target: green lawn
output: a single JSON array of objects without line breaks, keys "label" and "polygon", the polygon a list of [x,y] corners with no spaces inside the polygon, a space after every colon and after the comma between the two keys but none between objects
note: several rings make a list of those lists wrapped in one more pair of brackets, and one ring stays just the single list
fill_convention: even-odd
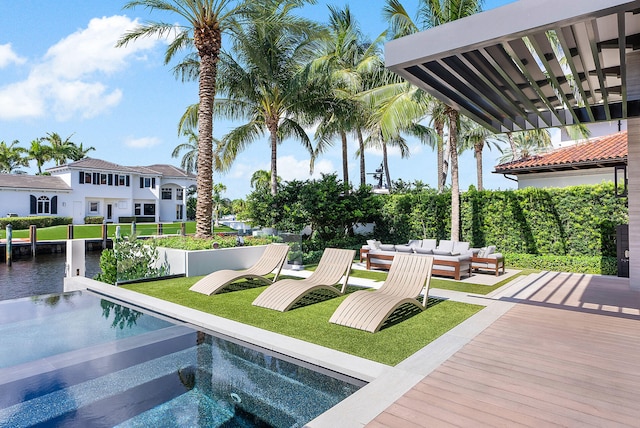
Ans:
[{"label": "green lawn", "polygon": [[[415,314],[374,334],[328,323],[329,318],[343,299],[344,296],[297,308],[284,313],[252,306],[251,302],[267,287],[246,281],[239,284],[234,291],[211,296],[206,296],[187,289],[201,277],[190,277],[126,285],[125,288],[240,322],[334,349],[389,365],[395,365],[482,309],[482,306],[431,299],[427,310]],[[349,287],[349,293],[358,289],[354,287]],[[256,285],[247,289],[247,285]]]},{"label": "green lawn", "polygon": [[[39,241],[50,240],[65,240],[67,237],[67,226],[64,225],[50,227],[37,229],[37,238]],[[102,236],[102,225],[74,225],[74,238],[79,239],[100,239]],[[138,236],[148,236],[157,234],[157,223],[138,223],[136,226],[136,232]],[[163,234],[176,235],[180,232],[180,223],[163,223]],[[21,230],[13,230],[12,234],[14,238],[29,238],[29,229],[23,229]],[[121,236],[127,236],[131,234],[131,224],[120,224]],[[115,238],[117,224],[108,224],[107,233],[109,238]],[[215,226],[214,233],[229,232],[236,232],[235,230],[225,226]],[[186,233],[191,234],[195,233],[195,222],[186,222]],[[0,229],[0,239],[6,238],[6,229]]]}]

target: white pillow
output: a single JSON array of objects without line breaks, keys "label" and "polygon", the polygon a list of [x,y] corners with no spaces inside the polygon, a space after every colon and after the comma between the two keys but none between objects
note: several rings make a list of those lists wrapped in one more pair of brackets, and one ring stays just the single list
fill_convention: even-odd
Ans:
[{"label": "white pillow", "polygon": [[395,248],[396,251],[406,253],[411,253],[415,250],[414,249],[412,246],[408,245],[396,245]]},{"label": "white pillow", "polygon": [[372,240],[367,240],[367,245],[368,245],[370,250],[379,250],[380,248],[380,241]]},{"label": "white pillow", "polygon": [[491,254],[495,253],[496,247],[497,246],[489,246],[486,248],[485,257],[486,257],[490,255]]},{"label": "white pillow", "polygon": [[485,258],[487,254],[487,247],[482,247],[477,254],[477,257],[480,258]]},{"label": "white pillow", "polygon": [[379,248],[384,251],[394,251],[395,249],[395,245],[393,244],[379,244]]}]

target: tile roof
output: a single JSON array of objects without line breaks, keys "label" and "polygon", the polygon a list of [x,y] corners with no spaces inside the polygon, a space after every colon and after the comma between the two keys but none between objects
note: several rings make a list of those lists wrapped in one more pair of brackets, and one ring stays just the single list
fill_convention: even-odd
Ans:
[{"label": "tile roof", "polygon": [[97,170],[110,171],[125,172],[146,175],[158,175],[166,177],[191,178],[195,178],[196,176],[174,166],[166,164],[156,164],[148,166],[124,166],[103,160],[87,157],[78,161],[56,167],[48,168],[47,171],[54,173],[68,168],[77,169],[84,169],[84,168]]},{"label": "tile roof", "polygon": [[627,132],[623,131],[610,135],[591,139],[584,143],[578,143],[574,145],[554,150],[548,153],[533,156],[495,166],[495,173],[521,174],[572,169],[586,169],[626,164],[627,158]]},{"label": "tile roof", "polygon": [[70,191],[72,190],[61,178],[53,176],[44,176],[21,174],[0,174],[0,188],[11,189],[22,189],[45,190]]}]

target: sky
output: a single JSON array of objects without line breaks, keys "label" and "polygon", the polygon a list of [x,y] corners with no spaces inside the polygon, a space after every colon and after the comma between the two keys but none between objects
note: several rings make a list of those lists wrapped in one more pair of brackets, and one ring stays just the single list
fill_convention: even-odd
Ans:
[{"label": "sky", "polygon": [[[126,166],[141,166],[161,163],[179,166],[181,157],[171,158],[175,146],[188,141],[177,134],[177,124],[186,107],[197,102],[197,82],[184,83],[174,77],[170,65],[163,64],[167,41],[153,38],[143,39],[118,49],[114,45],[123,33],[148,20],[177,22],[177,17],[148,12],[142,8],[123,10],[125,0],[0,0],[0,140],[9,144],[16,140],[27,149],[32,141],[53,132],[78,144],[95,148],[88,156]],[[313,177],[309,175],[309,157],[298,141],[286,140],[278,147],[278,175],[284,180],[319,178],[321,173],[336,173],[340,179],[342,174],[340,143],[337,139],[333,147],[316,160]],[[214,173],[214,182],[224,184],[228,190],[222,196],[232,199],[243,198],[251,192],[250,178],[255,170],[270,170],[270,148],[266,134],[263,139],[254,143],[238,156],[232,168],[225,174]],[[388,27],[381,14],[384,2],[380,0],[318,0],[316,4],[305,6],[299,13],[320,22],[327,22],[328,4],[340,7],[348,3],[364,34],[373,39]],[[409,140],[411,158],[401,159],[397,150],[389,152],[389,170],[392,180],[422,181],[436,188],[436,154],[430,148]],[[517,187],[515,183],[491,172],[501,154],[497,149],[484,150],[484,188],[505,189]],[[460,187],[463,191],[476,182],[475,160],[470,150],[460,156]],[[349,175],[352,183],[359,184],[359,162],[355,156],[357,141],[349,139]],[[367,172],[374,172],[383,159],[380,151],[366,151]],[[214,123],[214,137],[220,138],[233,127],[234,123],[217,119]],[[485,11],[509,3],[515,0],[485,0]],[[402,0],[407,10],[415,10],[418,0]],[[22,170],[32,174],[38,172],[33,160],[30,167]],[[44,169],[54,166],[53,162],[47,162]],[[368,183],[375,184],[369,175]]]}]

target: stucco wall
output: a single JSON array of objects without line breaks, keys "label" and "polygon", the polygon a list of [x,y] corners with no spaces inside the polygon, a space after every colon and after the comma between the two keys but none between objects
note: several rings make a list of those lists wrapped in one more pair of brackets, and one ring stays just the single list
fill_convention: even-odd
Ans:
[{"label": "stucco wall", "polygon": [[605,181],[612,182],[614,178],[614,172],[613,168],[602,168],[600,169],[590,170],[568,171],[541,173],[522,175],[518,175],[518,188],[533,187],[541,188],[550,187],[564,187],[587,184],[599,184]]}]

